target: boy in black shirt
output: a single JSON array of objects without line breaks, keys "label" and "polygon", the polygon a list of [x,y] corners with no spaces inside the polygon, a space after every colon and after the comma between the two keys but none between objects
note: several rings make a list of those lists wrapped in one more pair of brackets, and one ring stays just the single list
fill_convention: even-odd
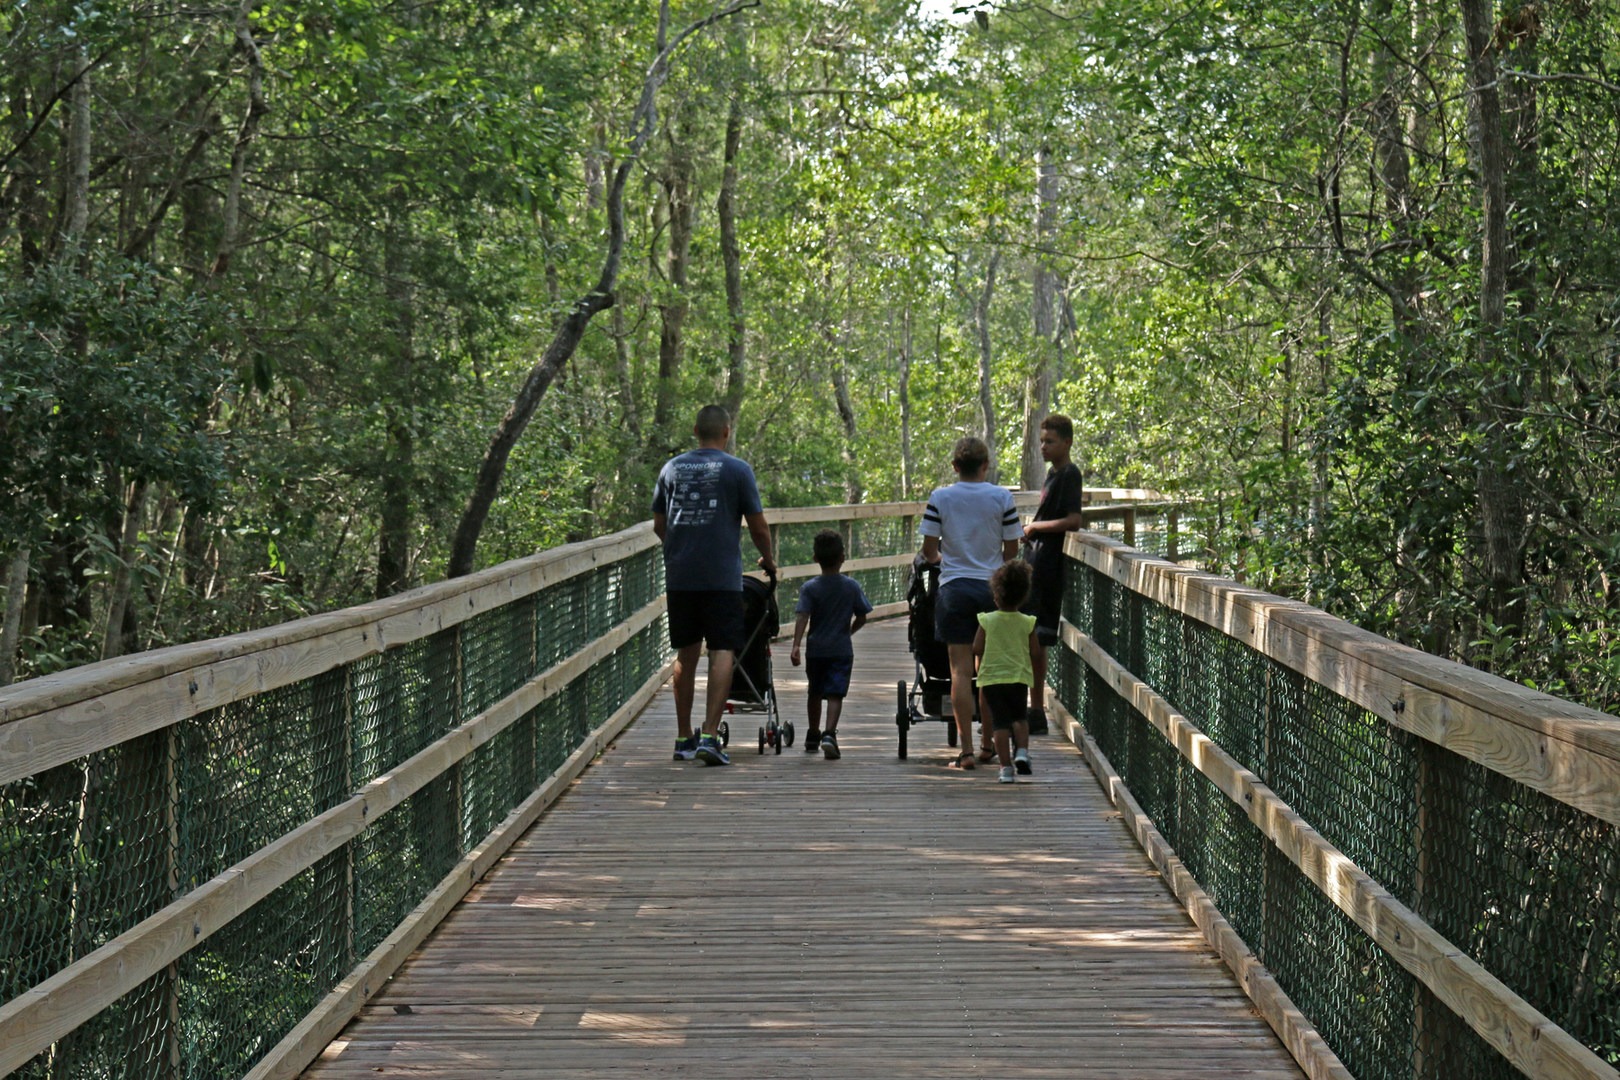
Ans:
[{"label": "boy in black shirt", "polygon": [[1082,527],[1082,476],[1072,459],[1073,421],[1061,414],[1050,414],[1042,421],[1040,435],[1041,456],[1050,466],[1042,490],[1042,497],[1033,520],[1024,527],[1025,558],[1033,568],[1032,592],[1021,610],[1036,617],[1036,636],[1041,649],[1036,650],[1028,718],[1030,734],[1046,734],[1049,727],[1044,707],[1047,670],[1046,649],[1057,642],[1065,575],[1064,534]]}]

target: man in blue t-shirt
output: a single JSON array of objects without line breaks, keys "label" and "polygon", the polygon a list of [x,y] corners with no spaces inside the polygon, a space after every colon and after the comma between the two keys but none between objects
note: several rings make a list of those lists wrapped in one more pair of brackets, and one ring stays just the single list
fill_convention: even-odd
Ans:
[{"label": "man in blue t-shirt", "polygon": [[[652,505],[654,531],[663,543],[670,646],[676,650],[673,678],[678,734],[674,755],[675,760],[698,760],[711,765],[730,764],[718,734],[721,713],[730,688],[736,653],[745,646],[739,521],[746,521],[753,543],[762,555],[758,564],[773,576],[776,571],[769,528],[765,520],[753,472],[748,464],[724,451],[732,433],[730,415],[719,404],[701,408],[693,430],[699,446],[666,462],[656,482]],[[696,666],[706,640],[710,657],[705,717],[700,735],[693,732],[691,718],[695,695]]]}]

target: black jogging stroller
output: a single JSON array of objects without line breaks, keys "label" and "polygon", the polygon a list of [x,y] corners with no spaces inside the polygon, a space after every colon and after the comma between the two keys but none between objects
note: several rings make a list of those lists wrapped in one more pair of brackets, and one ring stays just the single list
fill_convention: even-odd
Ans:
[{"label": "black jogging stroller", "polygon": [[936,563],[929,563],[919,554],[913,559],[906,595],[908,618],[908,645],[915,662],[914,678],[909,687],[905,679],[898,682],[898,705],[896,717],[898,732],[898,757],[907,758],[909,728],[926,720],[942,720],[946,722],[948,747],[956,747],[958,739],[950,698],[951,674],[947,647],[935,634],[935,609],[939,588],[940,566]]},{"label": "black jogging stroller", "polygon": [[743,598],[746,644],[737,655],[731,687],[725,710],[731,713],[763,713],[766,719],[758,732],[760,754],[769,746],[780,755],[783,745],[793,746],[794,730],[791,722],[784,724],[780,721],[772,672],[771,642],[780,629],[779,609],[776,600],[776,577],[771,573],[766,581],[750,576],[743,577]]}]

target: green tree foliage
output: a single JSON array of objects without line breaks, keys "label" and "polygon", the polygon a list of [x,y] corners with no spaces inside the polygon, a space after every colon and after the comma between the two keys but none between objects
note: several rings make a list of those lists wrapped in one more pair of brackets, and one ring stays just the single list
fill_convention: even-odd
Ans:
[{"label": "green tree foliage", "polygon": [[[987,2],[959,6],[778,0],[692,38],[659,94],[659,124],[625,192],[626,252],[611,308],[595,318],[513,452],[478,550],[485,563],[643,519],[654,470],[684,445],[697,406],[736,396],[738,445],[775,505],[917,497],[948,477],[947,447],[963,431],[993,432],[1001,477],[1016,479],[1042,373],[1055,385],[1048,406],[1075,416],[1088,482],[1157,488],[1205,499],[1210,565],[1308,598],[1374,629],[1611,707],[1620,701],[1620,651],[1612,637],[1620,547],[1610,463],[1618,432],[1620,9],[1613,3],[1497,4],[1489,13],[1499,79],[1507,242],[1501,326],[1482,318],[1483,179],[1461,9],[1397,0],[1327,6],[1260,0],[1210,5]],[[91,656],[121,562],[139,570],[125,625],[141,646],[201,636],[368,598],[437,575],[484,446],[564,311],[596,281],[607,227],[604,199],[658,34],[656,4],[270,3],[204,10],[132,2],[100,8],[28,4],[0,8],[0,282],[6,349],[0,396],[8,437],[3,545],[30,551],[24,674]],[[730,123],[743,339],[734,339],[718,207]],[[673,2],[672,27],[712,16],[719,4]],[[80,174],[90,206],[82,239],[67,227]],[[122,551],[123,521],[144,479],[137,544]],[[74,136],[88,115],[89,169],[75,172]],[[126,445],[108,434],[138,412],[144,434]]]}]

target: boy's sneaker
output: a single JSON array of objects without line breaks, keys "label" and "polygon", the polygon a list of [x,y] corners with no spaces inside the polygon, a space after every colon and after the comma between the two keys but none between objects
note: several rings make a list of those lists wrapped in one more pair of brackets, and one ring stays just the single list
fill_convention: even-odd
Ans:
[{"label": "boy's sneaker", "polygon": [[999,782],[1005,784],[1011,784],[1016,782],[1014,770],[1012,766],[1003,766],[999,772]]},{"label": "boy's sneaker", "polygon": [[1047,735],[1049,731],[1048,719],[1044,708],[1029,707],[1026,712],[1026,719],[1029,735]]},{"label": "boy's sneaker", "polygon": [[842,756],[836,741],[834,732],[829,731],[820,736],[820,747],[826,760],[837,760]]},{"label": "boy's sneaker", "polygon": [[1024,748],[1020,748],[1015,751],[1013,766],[1018,774],[1027,775],[1031,774],[1032,768],[1028,750]]},{"label": "boy's sneaker", "polygon": [[694,759],[698,748],[699,738],[695,734],[686,738],[676,738],[673,759],[677,761],[689,761]]},{"label": "boy's sneaker", "polygon": [[707,765],[729,765],[729,759],[717,735],[704,734],[699,736],[695,755],[696,759]]},{"label": "boy's sneaker", "polygon": [[805,751],[808,753],[814,753],[820,746],[821,741],[823,737],[820,731],[812,728],[806,735],[805,740]]}]

